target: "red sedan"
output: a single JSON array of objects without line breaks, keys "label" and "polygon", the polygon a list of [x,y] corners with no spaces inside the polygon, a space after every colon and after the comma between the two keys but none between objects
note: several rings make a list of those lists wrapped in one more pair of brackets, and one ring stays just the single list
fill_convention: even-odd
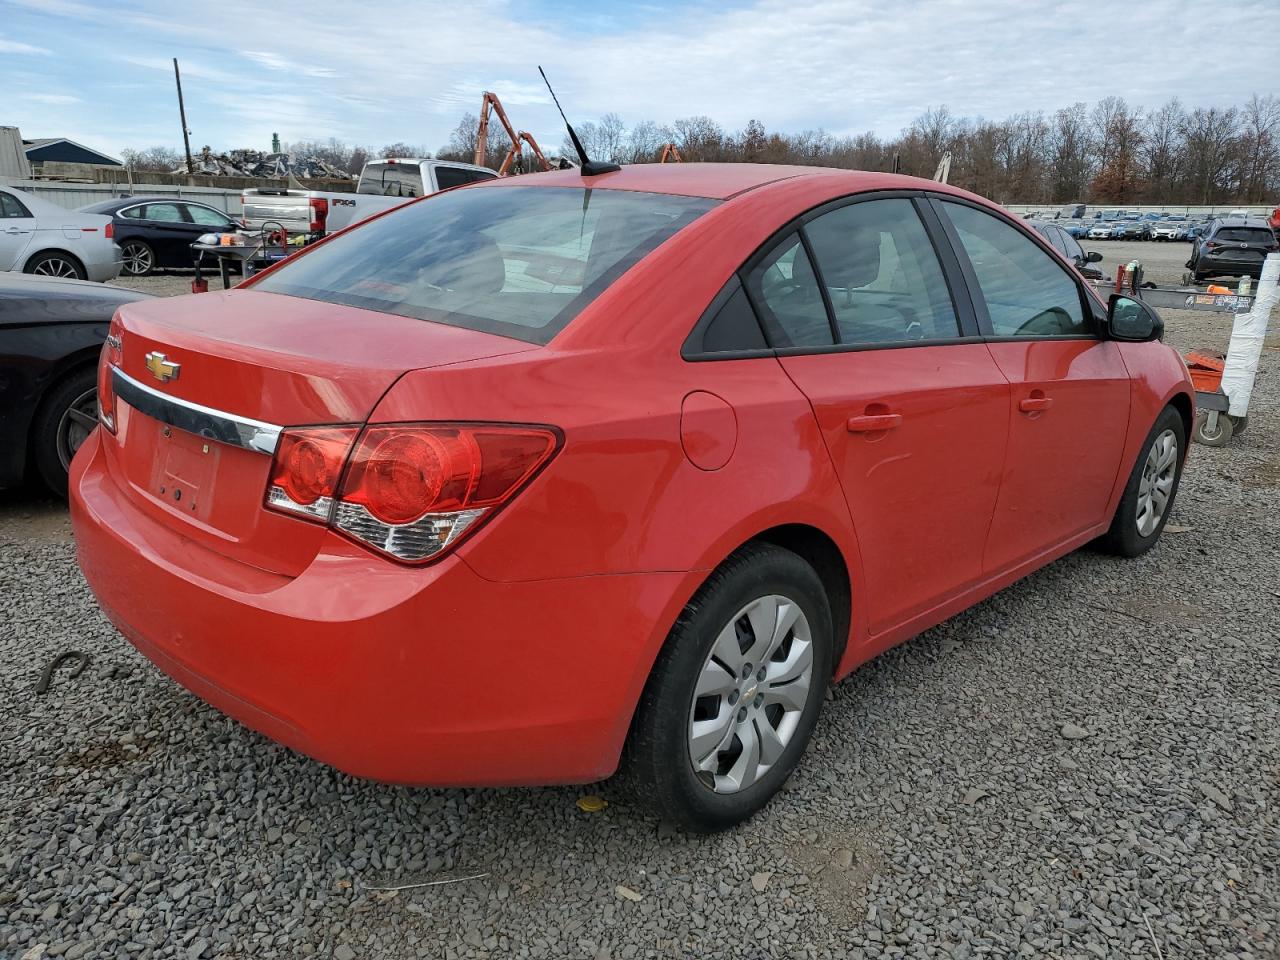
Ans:
[{"label": "red sedan", "polygon": [[70,482],[81,567],[108,616],[147,657],[199,696],[265,734],[356,776],[422,786],[598,781],[624,762],[659,812],[691,829],[721,829],[761,809],[800,760],[830,684],[867,660],[1091,540],[1133,557],[1157,541],[1174,500],[1193,415],[1192,384],[1153,312],[1121,296],[1104,305],[1060,255],[1006,212],[962,190],[906,177],[811,168],[688,164],[639,166],[586,178],[576,170],[492,181],[419,200],[324,241],[229,292],[125,305],[116,315],[100,367],[101,426],[77,454]]}]

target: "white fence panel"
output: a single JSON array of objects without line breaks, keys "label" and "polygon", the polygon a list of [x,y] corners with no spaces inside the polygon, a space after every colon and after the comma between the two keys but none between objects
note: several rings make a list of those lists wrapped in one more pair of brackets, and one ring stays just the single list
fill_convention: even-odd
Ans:
[{"label": "white fence panel", "polygon": [[39,198],[69,209],[74,209],[111,198],[131,195],[141,197],[159,196],[180,198],[201,202],[234,216],[242,214],[241,191],[209,187],[136,184],[131,191],[128,184],[97,184],[0,178],[4,184],[27,192]]}]

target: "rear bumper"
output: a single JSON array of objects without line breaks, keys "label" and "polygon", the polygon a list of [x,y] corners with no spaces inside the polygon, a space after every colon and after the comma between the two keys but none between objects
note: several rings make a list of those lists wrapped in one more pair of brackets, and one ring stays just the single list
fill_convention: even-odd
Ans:
[{"label": "rear bumper", "polygon": [[99,282],[104,282],[115,279],[120,275],[123,267],[123,259],[122,248],[112,242],[112,253],[86,262],[85,266],[87,277],[90,281]]},{"label": "rear bumper", "polygon": [[427,568],[400,567],[331,535],[311,565],[297,578],[277,577],[198,548],[134,508],[114,479],[96,430],[73,461],[69,497],[80,565],[105,614],[146,657],[198,696],[257,731],[352,775],[405,784],[443,786],[590,782],[613,772],[638,695],[669,624],[670,610],[690,591],[693,574],[655,573],[511,583],[484,581],[457,555]]}]

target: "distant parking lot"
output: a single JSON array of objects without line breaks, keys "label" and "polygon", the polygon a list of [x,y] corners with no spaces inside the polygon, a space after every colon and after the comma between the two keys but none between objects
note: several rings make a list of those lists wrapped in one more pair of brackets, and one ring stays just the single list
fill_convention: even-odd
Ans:
[{"label": "distant parking lot", "polygon": [[[1171,524],[1159,547],[1135,562],[1079,551],[875,661],[832,690],[812,746],[785,793],[756,820],[725,834],[698,839],[673,833],[628,804],[612,784],[531,790],[410,790],[358,781],[301,757],[229,720],[170,681],[131,648],[101,616],[79,574],[63,506],[22,490],[0,493],[0,623],[6,655],[0,663],[0,958],[332,958],[490,957],[602,958],[1067,957],[1280,957],[1280,503],[1280,330],[1273,329],[1261,361],[1248,432],[1223,449],[1193,447]],[[1190,244],[1084,243],[1104,253],[1103,274],[1136,257],[1156,283],[1177,283]],[[1166,339],[1179,349],[1226,347],[1229,317],[1168,310]],[[46,697],[32,693],[42,667],[66,648],[91,652],[94,662],[76,679],[58,676]],[[165,295],[187,292],[190,273],[130,280],[125,285]],[[610,804],[590,814],[574,802],[594,792]]]}]

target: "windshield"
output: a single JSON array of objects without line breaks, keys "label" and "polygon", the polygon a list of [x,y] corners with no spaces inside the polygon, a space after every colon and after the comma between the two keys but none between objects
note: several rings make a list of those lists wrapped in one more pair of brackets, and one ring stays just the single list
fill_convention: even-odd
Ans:
[{"label": "windshield", "polygon": [[534,343],[547,343],[625,271],[684,226],[716,205],[716,200],[615,190],[541,187],[496,188],[472,188],[448,192],[402,208],[341,235],[285,264],[253,286],[255,290],[359,307],[508,336]]}]

